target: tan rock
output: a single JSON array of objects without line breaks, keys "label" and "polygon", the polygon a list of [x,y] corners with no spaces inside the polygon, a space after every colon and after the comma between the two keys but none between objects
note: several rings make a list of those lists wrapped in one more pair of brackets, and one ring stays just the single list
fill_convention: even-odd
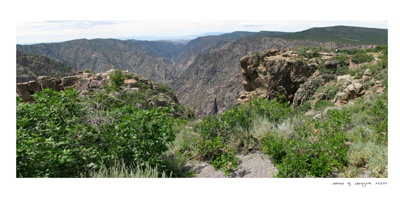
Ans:
[{"label": "tan rock", "polygon": [[32,99],[31,94],[28,87],[28,83],[17,83],[17,90],[20,95],[21,98],[25,101],[29,101],[33,100],[33,97]]},{"label": "tan rock", "polygon": [[128,80],[124,80],[126,86],[130,88],[137,87],[139,87],[139,84],[137,80],[133,79],[126,79]]}]

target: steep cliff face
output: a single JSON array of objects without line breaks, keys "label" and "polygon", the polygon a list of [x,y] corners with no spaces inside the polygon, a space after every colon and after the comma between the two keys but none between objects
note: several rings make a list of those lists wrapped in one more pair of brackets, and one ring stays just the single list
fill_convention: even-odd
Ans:
[{"label": "steep cliff face", "polygon": [[280,54],[282,51],[275,49],[267,49],[261,54],[256,54],[244,57],[240,60],[242,70],[243,80],[242,82],[244,90],[238,99],[238,103],[245,103],[251,99],[252,99],[253,95],[267,99],[276,98],[281,95],[284,95],[286,101],[292,101],[296,92],[301,84],[303,84],[315,71],[316,67],[315,63],[308,64],[302,59],[294,57],[284,57]]}]

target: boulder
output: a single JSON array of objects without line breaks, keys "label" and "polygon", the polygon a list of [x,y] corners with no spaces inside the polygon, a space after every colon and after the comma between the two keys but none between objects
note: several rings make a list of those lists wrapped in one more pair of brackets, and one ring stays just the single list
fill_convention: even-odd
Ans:
[{"label": "boulder", "polygon": [[323,100],[327,99],[327,94],[325,93],[319,93],[318,96],[318,100]]},{"label": "boulder", "polygon": [[369,83],[367,82],[373,81],[373,77],[371,76],[367,76],[363,75],[363,82],[365,83]]},{"label": "boulder", "polygon": [[34,99],[32,98],[28,87],[28,83],[17,83],[17,90],[21,98],[25,101],[30,101]]},{"label": "boulder", "polygon": [[383,85],[382,81],[376,81],[375,84],[376,87],[382,87]]},{"label": "boulder", "polygon": [[298,106],[302,105],[314,94],[314,90],[312,82],[313,78],[309,78],[305,83],[300,85],[300,87],[296,92],[294,95],[293,100],[292,106],[295,108]]},{"label": "boulder", "polygon": [[101,88],[105,85],[101,83],[103,82],[99,80],[94,80],[92,79],[89,85],[89,88]]},{"label": "boulder", "polygon": [[331,59],[327,60],[324,64],[325,68],[328,69],[337,69],[338,65],[339,67],[340,65],[339,61],[335,60],[332,60]]},{"label": "boulder", "polygon": [[351,84],[343,91],[347,94],[347,100],[346,98],[347,102],[349,99],[355,99],[357,96],[357,94],[353,85]]},{"label": "boulder", "polygon": [[29,81],[28,86],[29,90],[31,94],[34,93],[36,93],[42,91],[41,88],[41,87],[39,83],[35,81]]},{"label": "boulder", "polygon": [[342,76],[338,76],[337,79],[337,84],[339,87],[339,91],[344,91],[344,90],[347,86],[351,84],[351,75],[344,75]]},{"label": "boulder", "polygon": [[372,74],[371,70],[369,69],[368,69],[364,72],[364,76],[371,76]]},{"label": "boulder", "polygon": [[363,88],[362,84],[355,82],[357,83],[353,83],[354,88],[357,95],[361,95],[360,94]]},{"label": "boulder", "polygon": [[82,77],[76,76],[67,76],[69,77],[65,77],[61,78],[62,85],[65,87],[76,86],[81,78]]},{"label": "boulder", "polygon": [[81,78],[77,85],[76,90],[78,92],[82,92],[86,90],[89,90],[89,86],[91,81],[91,79],[87,78]]},{"label": "boulder", "polygon": [[38,80],[41,86],[42,90],[47,89],[45,88],[49,88],[53,90],[54,91],[59,91],[59,88],[55,79],[50,78],[52,77],[46,76],[41,76],[37,78],[39,79]]},{"label": "boulder", "polygon": [[128,88],[139,87],[139,84],[137,80],[133,79],[126,79],[128,80],[124,80],[125,84]]}]

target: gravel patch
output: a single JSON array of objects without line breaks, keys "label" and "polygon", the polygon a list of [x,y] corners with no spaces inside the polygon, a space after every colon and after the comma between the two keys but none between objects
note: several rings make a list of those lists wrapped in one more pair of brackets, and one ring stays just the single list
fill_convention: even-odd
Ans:
[{"label": "gravel patch", "polygon": [[235,155],[240,159],[238,168],[229,174],[228,176],[224,176],[224,172],[215,170],[210,162],[190,161],[184,166],[184,170],[189,171],[192,167],[195,174],[195,178],[273,178],[272,172],[277,173],[278,169],[274,165],[268,158],[268,155],[263,154],[259,152],[252,152],[245,155]]}]

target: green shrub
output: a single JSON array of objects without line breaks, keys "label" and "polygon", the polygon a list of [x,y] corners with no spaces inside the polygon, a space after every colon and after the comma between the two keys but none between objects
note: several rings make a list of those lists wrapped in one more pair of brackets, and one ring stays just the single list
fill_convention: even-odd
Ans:
[{"label": "green shrub", "polygon": [[349,117],[346,111],[328,111],[328,117],[326,120],[320,119],[312,120],[294,127],[294,135],[290,138],[284,139],[280,139],[273,136],[267,136],[262,143],[264,152],[271,155],[274,163],[279,171],[276,177],[303,177],[307,176],[324,177],[330,176],[336,171],[342,170],[347,163],[346,157],[347,149],[344,145],[345,136],[343,131],[345,127],[349,122]]},{"label": "green shrub", "polygon": [[27,104],[23,103],[17,105],[17,176],[28,177],[78,177],[82,174],[87,175],[97,169],[103,161],[107,165],[115,160],[122,160],[129,164],[143,166],[147,164],[153,167],[157,166],[161,169],[165,168],[163,156],[168,149],[167,145],[174,141],[175,137],[168,109],[143,111],[131,106],[126,106],[111,112],[105,112],[98,110],[92,114],[88,107],[83,106],[83,98],[77,98],[78,94],[72,90],[56,92],[47,89],[43,92],[34,94],[35,104]]},{"label": "green shrub", "polygon": [[157,89],[162,91],[163,92],[171,92],[171,86],[169,84],[165,83],[166,84],[162,83],[156,83],[157,87]]},{"label": "green shrub", "polygon": [[259,116],[264,117],[273,122],[278,123],[285,118],[285,116],[292,112],[292,108],[290,106],[290,102],[286,102],[283,100],[285,96],[281,95],[278,99],[266,100],[259,98],[254,99],[253,101],[249,102],[248,106],[252,108],[254,110],[255,114]]},{"label": "green shrub", "polygon": [[91,73],[91,70],[87,69],[85,69],[83,73]]},{"label": "green shrub", "polygon": [[117,69],[117,70],[113,72],[109,75],[111,82],[111,88],[118,91],[122,89],[121,88],[124,84],[125,76],[122,74],[121,69]]},{"label": "green shrub", "polygon": [[335,105],[331,102],[327,100],[319,100],[314,106],[314,110],[319,111],[323,110],[327,107],[330,107]]},{"label": "green shrub", "polygon": [[320,86],[320,80],[318,79],[313,79],[311,82],[313,86],[313,90],[316,91]]},{"label": "green shrub", "polygon": [[344,66],[346,61],[348,61],[348,58],[346,54],[340,54],[337,56],[331,57],[330,60],[335,60],[339,61],[339,63],[343,66]]},{"label": "green shrub", "polygon": [[354,55],[351,59],[353,63],[358,64],[366,62],[370,62],[375,58],[365,53],[358,53]]}]

